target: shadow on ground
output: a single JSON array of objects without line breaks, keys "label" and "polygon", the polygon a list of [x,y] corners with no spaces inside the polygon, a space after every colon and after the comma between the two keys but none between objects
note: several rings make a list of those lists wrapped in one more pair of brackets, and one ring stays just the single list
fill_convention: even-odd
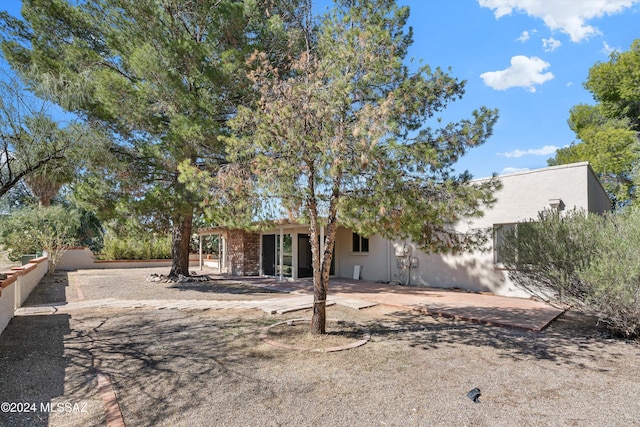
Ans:
[{"label": "shadow on ground", "polygon": [[[53,399],[64,394],[65,372],[67,361],[64,355],[64,340],[66,335],[70,333],[70,316],[66,314],[43,316],[28,316],[14,317],[0,336],[0,402],[8,402],[14,405],[14,412],[0,411],[0,425],[16,427],[21,426],[49,426],[49,412],[45,410]],[[67,284],[67,273],[59,273],[51,276],[46,276],[28,299],[26,304],[39,304],[53,301],[60,302],[65,300],[65,288]]]},{"label": "shadow on ground", "polygon": [[245,338],[256,330],[256,321],[248,322],[237,318],[223,319],[195,316],[191,313],[163,310],[131,310],[114,316],[105,309],[97,313],[84,312],[74,316],[72,337],[66,343],[67,353],[71,360],[83,360],[85,349],[90,348],[93,357],[102,372],[109,374],[127,424],[139,426],[172,425],[167,420],[183,422],[184,414],[215,405],[216,395],[245,394],[247,399],[256,389],[262,388],[260,382],[250,375],[252,357],[263,359],[268,356],[254,354],[252,348],[256,343]]},{"label": "shadow on ground", "polygon": [[260,286],[254,286],[247,283],[223,280],[215,280],[217,281],[203,282],[192,282],[176,283],[171,285],[170,288],[185,291],[195,291],[207,293],[211,293],[244,294],[256,294],[283,293],[278,290]]},{"label": "shadow on ground", "polygon": [[[55,414],[0,414],[0,426],[38,426],[104,425],[104,412],[96,395],[96,368],[109,375],[127,426],[214,425],[362,425],[369,420],[385,420],[392,425],[470,424],[489,425],[494,413],[484,418],[459,420],[431,418],[432,413],[423,412],[420,418],[411,418],[417,401],[431,394],[430,411],[442,410],[448,416],[460,412],[456,395],[468,403],[464,394],[474,385],[452,376],[490,377],[504,364],[496,389],[516,388],[523,367],[532,370],[531,378],[541,378],[540,385],[560,374],[569,386],[594,386],[588,381],[601,381],[608,394],[611,386],[604,382],[628,377],[630,386],[635,387],[633,372],[615,368],[619,364],[636,365],[637,344],[603,337],[592,319],[569,312],[553,322],[545,331],[535,333],[478,324],[387,307],[358,310],[335,306],[328,309],[328,317],[352,321],[367,328],[373,339],[363,347],[330,355],[277,349],[264,344],[258,337],[261,329],[279,320],[309,316],[308,310],[275,317],[258,311],[212,311],[99,308],[73,311],[72,315],[26,316],[15,318],[0,338],[0,401],[52,402],[64,399],[77,402],[88,398],[97,403],[89,423]],[[65,273],[43,279],[27,303],[38,304],[64,301]],[[249,291],[247,284],[179,283],[172,285],[178,289],[214,292]],[[549,401],[549,414],[557,415],[556,402]],[[309,409],[309,402],[319,397],[318,408]],[[543,425],[548,418],[539,418],[531,423]],[[258,285],[250,293],[269,291]],[[513,409],[504,405],[506,420]],[[508,398],[498,394],[494,399],[507,402]],[[535,412],[524,407],[523,417]]]},{"label": "shadow on ground", "polygon": [[[529,360],[534,359],[551,361],[558,365],[569,365],[587,368],[589,362],[597,362],[606,353],[614,359],[623,355],[609,352],[609,344],[625,342],[623,340],[611,338],[605,331],[598,326],[596,319],[575,312],[569,311],[553,321],[546,330],[539,332],[532,332],[500,327],[483,325],[439,316],[418,315],[414,312],[402,310],[388,314],[383,320],[373,322],[368,325],[372,335],[380,339],[398,340],[408,342],[410,346],[427,350],[464,345],[472,347],[490,347],[498,350],[499,357],[517,360]],[[630,345],[639,345],[634,341],[626,341]]]}]

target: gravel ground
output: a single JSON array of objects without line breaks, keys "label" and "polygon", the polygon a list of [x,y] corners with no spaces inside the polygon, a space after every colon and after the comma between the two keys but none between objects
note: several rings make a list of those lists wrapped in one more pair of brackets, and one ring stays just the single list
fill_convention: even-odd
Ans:
[{"label": "gravel ground", "polygon": [[[380,306],[359,311],[335,306],[328,309],[329,317],[354,321],[371,332],[371,340],[363,347],[331,354],[285,350],[268,345],[257,337],[264,327],[284,319],[309,316],[306,310],[279,316],[258,311],[115,309],[77,310],[70,315],[28,316],[15,318],[0,338],[0,402],[41,402],[68,405],[69,410],[29,413],[0,413],[0,426],[105,426],[105,417],[96,382],[96,366],[110,375],[126,426],[382,426],[467,425],[486,426],[537,425],[620,426],[637,425],[640,419],[639,385],[640,348],[636,342],[614,339],[598,331],[591,319],[569,312],[541,333],[530,333],[427,316]],[[47,277],[28,301],[35,304],[77,294],[73,284],[75,272]],[[110,271],[107,278],[95,279],[117,282],[110,297],[130,295],[124,288],[148,289],[141,282],[126,284],[127,280]],[[86,297],[92,293],[90,276],[83,272],[81,287]],[[473,403],[466,395],[474,386],[481,389],[480,403]],[[183,296],[196,290],[182,291],[168,287],[156,292]],[[219,297],[220,292],[202,292],[200,298]],[[229,294],[235,299],[256,296],[247,294]]]}]

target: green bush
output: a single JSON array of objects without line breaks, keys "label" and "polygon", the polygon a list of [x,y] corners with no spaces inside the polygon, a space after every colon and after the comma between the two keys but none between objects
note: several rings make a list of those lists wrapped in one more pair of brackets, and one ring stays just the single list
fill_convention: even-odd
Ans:
[{"label": "green bush", "polygon": [[506,235],[502,247],[503,259],[506,267],[510,269],[510,277],[515,283],[537,296],[551,301],[570,305],[588,314],[595,315],[614,332],[627,336],[640,336],[640,226],[640,208],[629,208],[618,214],[596,215],[577,210],[560,213],[549,211],[541,212],[537,220],[520,225]]},{"label": "green bush", "polygon": [[67,248],[78,244],[81,232],[81,221],[82,213],[76,209],[72,209],[59,205],[55,205],[47,207],[27,207],[16,210],[0,218],[0,242],[8,251],[8,257],[12,260],[19,260],[22,254],[32,254],[37,252],[46,251],[52,264],[52,273],[61,259]]},{"label": "green bush", "polygon": [[103,251],[99,256],[101,259],[112,260],[131,260],[154,259],[171,259],[171,240],[170,236],[162,236],[158,237],[154,236],[147,238],[122,238],[111,235],[105,236]]}]

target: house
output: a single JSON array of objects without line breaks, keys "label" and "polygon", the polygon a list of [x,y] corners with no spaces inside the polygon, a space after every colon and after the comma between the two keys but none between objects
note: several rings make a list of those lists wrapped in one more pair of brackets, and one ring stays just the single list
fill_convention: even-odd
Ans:
[{"label": "house", "polygon": [[[561,209],[582,208],[590,212],[602,213],[611,209],[610,199],[587,161],[509,174],[500,176],[503,187],[496,195],[497,203],[480,218],[474,218],[457,225],[460,230],[494,227],[494,234],[487,251],[454,255],[424,253],[411,241],[389,240],[376,235],[365,237],[343,227],[338,228],[331,274],[341,278],[358,278],[363,280],[489,292],[500,295],[524,297],[529,295],[509,282],[506,271],[501,267],[496,243],[496,233],[518,222],[536,218],[539,211],[546,208]],[[308,226],[282,220],[270,230],[258,233],[212,228],[199,230],[200,237],[217,233],[221,238],[222,257],[218,267],[233,275],[250,275],[273,276],[281,279],[310,277],[312,273]]]}]

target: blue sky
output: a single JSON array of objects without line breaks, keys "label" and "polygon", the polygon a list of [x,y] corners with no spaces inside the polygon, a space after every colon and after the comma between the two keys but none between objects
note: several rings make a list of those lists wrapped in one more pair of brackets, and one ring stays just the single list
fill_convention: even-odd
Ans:
[{"label": "blue sky", "polygon": [[492,172],[501,173],[544,167],[557,148],[570,144],[576,137],[567,124],[571,107],[581,103],[593,104],[593,97],[583,86],[590,68],[597,62],[607,62],[612,50],[627,51],[634,39],[640,38],[640,0],[399,0],[411,8],[410,25],[414,28],[415,42],[410,55],[422,59],[431,66],[452,67],[452,75],[467,81],[465,97],[449,109],[444,118],[468,117],[472,110],[482,105],[500,110],[500,116],[492,137],[482,146],[474,149],[458,163],[458,170],[468,169],[475,177],[489,176]]},{"label": "blue sky", "polygon": [[[442,115],[446,121],[469,117],[472,110],[483,105],[500,110],[500,118],[494,130],[494,135],[482,146],[474,149],[458,163],[457,170],[468,170],[476,177],[544,167],[557,148],[570,144],[576,137],[567,124],[570,107],[582,103],[594,103],[591,94],[582,87],[590,67],[599,61],[607,61],[611,50],[626,51],[640,34],[640,0],[399,0],[399,4],[410,5],[411,11],[409,25],[413,26],[415,42],[409,55],[433,67],[452,68],[451,75],[467,81],[466,93],[462,100],[451,105]],[[1,8],[19,16],[21,0],[1,0]]]}]

